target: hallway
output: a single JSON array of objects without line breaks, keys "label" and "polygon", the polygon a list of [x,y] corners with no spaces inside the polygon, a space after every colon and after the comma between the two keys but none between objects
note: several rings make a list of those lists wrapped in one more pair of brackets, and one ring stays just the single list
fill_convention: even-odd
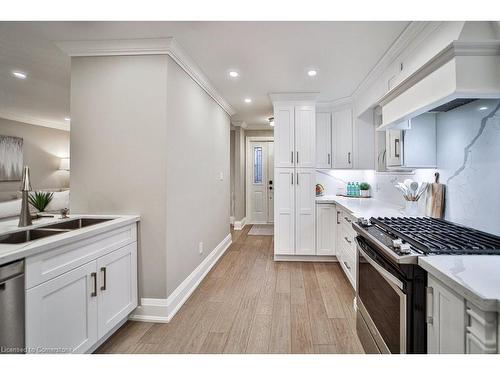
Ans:
[{"label": "hallway", "polygon": [[355,331],[355,314],[353,308],[354,293],[338,264],[334,263],[273,262],[273,236],[248,236],[251,226],[247,225],[242,231],[232,231],[234,242],[169,324],[135,322],[129,321],[98,349],[96,353],[364,353]]}]

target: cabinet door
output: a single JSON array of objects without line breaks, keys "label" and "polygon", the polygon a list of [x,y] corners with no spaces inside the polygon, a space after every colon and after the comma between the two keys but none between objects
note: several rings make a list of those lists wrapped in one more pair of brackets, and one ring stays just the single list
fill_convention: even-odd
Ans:
[{"label": "cabinet door", "polygon": [[429,275],[428,279],[427,302],[427,317],[428,353],[465,354],[465,306],[464,299],[433,277]]},{"label": "cabinet door", "polygon": [[332,156],[332,136],[331,117],[331,113],[317,113],[316,116],[316,168],[324,168],[328,169],[331,168]]},{"label": "cabinet door", "polygon": [[296,169],[295,202],[295,211],[296,219],[295,226],[296,230],[295,237],[295,254],[300,255],[315,255],[315,210],[316,206],[315,199],[315,169]]},{"label": "cabinet door", "polygon": [[315,168],[315,158],[316,160],[315,145],[316,141],[315,134],[316,127],[315,122],[316,115],[314,106],[308,105],[306,106],[295,106],[295,163],[297,167],[306,168]]},{"label": "cabinet door", "polygon": [[317,204],[316,207],[316,255],[336,255],[336,250],[335,246],[336,240],[336,207],[332,204]]},{"label": "cabinet door", "polygon": [[76,353],[84,353],[94,345],[98,339],[97,287],[96,262],[93,261],[53,279],[28,290],[26,294],[26,342],[27,348],[53,348]]},{"label": "cabinet door", "polygon": [[333,168],[353,168],[353,129],[352,110],[349,108],[332,113],[332,135],[333,139],[332,143],[333,147]]},{"label": "cabinet door", "polygon": [[293,168],[276,168],[274,172],[275,178],[274,208],[275,248],[275,254],[284,255],[293,255],[295,247],[294,235],[295,227],[295,206],[294,202],[295,184],[295,176]]},{"label": "cabinet door", "polygon": [[395,129],[386,130],[386,163],[388,167],[401,166],[402,164],[402,131]]},{"label": "cabinet door", "polygon": [[275,125],[274,130],[274,149],[275,167],[293,167],[295,164],[295,139],[294,122],[295,110],[293,105],[281,105],[277,104],[274,109],[274,121]]},{"label": "cabinet door", "polygon": [[111,330],[137,306],[137,244],[135,242],[102,257],[97,260],[97,269],[99,273],[98,314],[99,318],[98,331],[100,339]]}]

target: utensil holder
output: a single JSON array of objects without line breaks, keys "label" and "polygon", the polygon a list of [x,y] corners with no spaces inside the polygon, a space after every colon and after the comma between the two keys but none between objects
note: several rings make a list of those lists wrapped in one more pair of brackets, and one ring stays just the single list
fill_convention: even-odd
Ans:
[{"label": "utensil holder", "polygon": [[418,206],[418,201],[406,201],[405,204],[405,214],[408,216],[418,216],[418,211],[419,213]]}]

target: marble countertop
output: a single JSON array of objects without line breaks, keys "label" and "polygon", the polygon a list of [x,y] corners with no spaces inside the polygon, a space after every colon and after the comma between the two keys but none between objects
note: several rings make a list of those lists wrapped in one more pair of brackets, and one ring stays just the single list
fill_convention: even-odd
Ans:
[{"label": "marble countertop", "polygon": [[52,236],[18,244],[0,244],[0,265],[40,253],[62,245],[86,238],[139,221],[141,216],[135,215],[70,215],[69,219],[61,219],[60,217],[50,218],[43,218],[35,221],[32,226],[21,228],[17,226],[19,220],[0,222],[0,237],[7,234],[23,230],[35,229],[41,226],[81,218],[110,218],[111,220],[82,228],[73,230]]},{"label": "marble countertop", "polygon": [[365,217],[366,218],[383,216],[381,217],[391,217],[404,216],[402,211],[404,207],[372,198],[355,198],[332,195],[326,195],[324,196],[316,197],[316,203],[325,203],[336,204],[341,206],[357,218]]},{"label": "marble countertop", "polygon": [[476,305],[484,311],[495,311],[500,312],[500,256],[490,255],[438,255],[436,256],[419,257],[419,265],[427,271],[466,299]]}]

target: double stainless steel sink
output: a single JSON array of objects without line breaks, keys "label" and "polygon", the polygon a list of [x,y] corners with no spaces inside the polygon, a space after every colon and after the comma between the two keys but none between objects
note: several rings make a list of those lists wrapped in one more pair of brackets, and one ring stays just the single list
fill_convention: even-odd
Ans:
[{"label": "double stainless steel sink", "polygon": [[106,218],[78,218],[76,219],[71,219],[53,224],[49,224],[31,229],[24,230],[3,235],[0,235],[0,244],[19,244],[55,235],[60,234],[105,222],[114,219]]}]

